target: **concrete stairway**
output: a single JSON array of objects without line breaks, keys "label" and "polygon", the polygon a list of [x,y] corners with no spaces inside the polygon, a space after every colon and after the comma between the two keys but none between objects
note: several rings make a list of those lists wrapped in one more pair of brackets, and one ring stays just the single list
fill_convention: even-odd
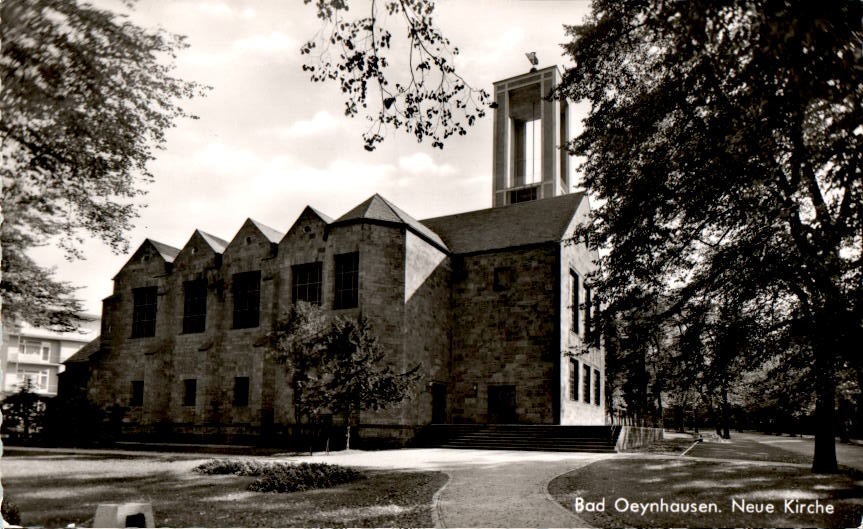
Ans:
[{"label": "concrete stairway", "polygon": [[548,425],[494,424],[435,424],[424,427],[417,440],[418,446],[471,449],[527,450],[608,453],[614,452],[619,428],[608,426],[570,426]]}]

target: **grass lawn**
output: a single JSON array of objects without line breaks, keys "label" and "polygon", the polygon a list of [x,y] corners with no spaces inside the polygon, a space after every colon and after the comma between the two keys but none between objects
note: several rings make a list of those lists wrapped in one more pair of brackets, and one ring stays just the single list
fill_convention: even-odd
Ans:
[{"label": "grass lawn", "polygon": [[201,475],[191,469],[206,460],[196,456],[121,456],[31,453],[23,455],[6,454],[1,460],[4,492],[20,508],[23,526],[64,527],[68,524],[89,525],[99,503],[146,502],[152,503],[156,526],[190,527],[277,527],[300,526],[380,527],[431,526],[431,497],[448,480],[445,474],[437,472],[389,471],[362,471],[366,479],[332,488],[285,494],[247,491],[247,486],[256,478],[227,475]]},{"label": "grass lawn", "polygon": [[[638,457],[600,461],[559,477],[549,484],[549,493],[566,508],[572,511],[576,496],[590,502],[605,500],[605,512],[583,512],[577,514],[588,523],[599,527],[626,526],[645,527],[858,527],[863,516],[863,475],[814,475],[807,467],[759,462],[743,462],[710,461],[669,456],[665,457]],[[688,514],[670,512],[634,513],[630,511],[617,512],[615,502],[623,505],[622,497],[632,503],[660,502],[697,503],[713,503],[720,512]],[[785,513],[785,499],[813,502],[817,499],[824,505],[831,504],[835,510],[834,514]],[[732,511],[732,497],[763,506],[773,505],[774,514]]]}]

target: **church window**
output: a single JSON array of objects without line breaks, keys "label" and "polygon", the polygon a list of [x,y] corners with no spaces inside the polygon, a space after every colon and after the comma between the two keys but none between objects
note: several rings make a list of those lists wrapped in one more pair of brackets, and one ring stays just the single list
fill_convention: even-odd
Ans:
[{"label": "church window", "polygon": [[585,299],[584,304],[584,336],[587,341],[591,335],[592,329],[591,310],[592,306],[591,293],[591,289],[585,286],[584,291],[584,295]]},{"label": "church window", "polygon": [[196,379],[183,379],[183,406],[195,406],[196,402]]},{"label": "church window", "polygon": [[578,335],[579,325],[579,279],[578,274],[574,271],[570,269],[570,297],[571,305],[570,303],[571,315],[571,332]]},{"label": "church window", "polygon": [[207,296],[205,280],[195,280],[183,282],[184,296],[183,333],[199,333],[204,332],[206,324],[206,304]]},{"label": "church window", "polygon": [[305,301],[317,305],[321,305],[322,279],[322,262],[315,262],[306,264],[296,265],[292,267],[292,298],[294,303],[301,301]]},{"label": "church window", "polygon": [[576,401],[578,400],[579,382],[579,368],[578,361],[570,358],[570,366],[569,381],[570,385],[569,390],[569,394],[570,400]]},{"label": "church window", "polygon": [[511,267],[495,267],[494,272],[494,276],[493,291],[502,291],[507,290],[511,287],[513,272]]},{"label": "church window", "polygon": [[583,377],[582,400],[586,403],[590,403],[591,377],[591,367],[585,364],[583,367]]},{"label": "church window", "polygon": [[243,407],[248,406],[249,400],[249,377],[235,377],[234,382],[234,387],[233,406],[238,407]]},{"label": "church window", "polygon": [[156,287],[146,287],[133,289],[132,337],[148,337],[155,336],[157,303],[156,299],[157,291]]},{"label": "church window", "polygon": [[260,271],[240,273],[233,275],[233,292],[234,298],[233,321],[233,328],[250,328],[259,326],[260,298]]},{"label": "church window", "polygon": [[335,286],[334,309],[340,309],[358,307],[359,253],[357,252],[335,255]]},{"label": "church window", "polygon": [[600,380],[600,374],[599,370],[594,369],[594,404],[598,406],[600,405],[601,385]]},{"label": "church window", "polygon": [[141,406],[143,403],[144,381],[140,380],[132,380],[131,383],[131,388],[129,404],[131,406]]}]

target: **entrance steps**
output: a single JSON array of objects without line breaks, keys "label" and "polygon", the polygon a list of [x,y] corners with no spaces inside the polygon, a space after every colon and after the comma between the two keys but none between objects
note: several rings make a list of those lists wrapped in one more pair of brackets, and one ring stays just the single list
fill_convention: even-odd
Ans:
[{"label": "entrance steps", "polygon": [[550,425],[500,424],[433,424],[424,427],[417,439],[419,446],[430,447],[473,449],[522,450],[576,452],[614,453],[619,427],[607,426],[572,426]]}]

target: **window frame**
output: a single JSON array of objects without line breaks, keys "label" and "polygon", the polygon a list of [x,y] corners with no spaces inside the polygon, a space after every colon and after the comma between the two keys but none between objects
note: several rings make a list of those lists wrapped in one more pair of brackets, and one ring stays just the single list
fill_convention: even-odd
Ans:
[{"label": "window frame", "polygon": [[152,337],[156,335],[156,327],[158,304],[158,296],[157,287],[153,286],[132,288],[133,301],[131,338],[135,338]]},{"label": "window frame", "polygon": [[[312,262],[294,265],[291,268],[292,279],[291,280],[291,292],[293,304],[303,301],[320,306],[322,304],[323,282],[323,262],[319,261]],[[311,292],[315,292],[316,296],[309,295]],[[300,294],[304,292],[305,296]]]},{"label": "window frame", "polygon": [[[247,375],[242,377],[234,377],[234,382],[232,406],[237,407],[248,407],[250,399],[250,379]],[[241,386],[240,381],[244,379],[245,389],[245,393],[240,393]],[[237,398],[241,396],[243,398]]]},{"label": "window frame", "polygon": [[573,334],[579,334],[580,320],[580,307],[579,284],[580,280],[579,275],[574,269],[570,269],[570,311],[570,326],[571,324],[570,332]]},{"label": "window frame", "polygon": [[569,380],[570,384],[569,393],[569,400],[576,402],[579,400],[580,380],[580,368],[578,360],[570,359],[570,367]]},{"label": "window frame", "polygon": [[130,383],[130,390],[129,407],[138,407],[143,406],[144,394],[144,380],[131,380]]},{"label": "window frame", "polygon": [[359,278],[359,252],[347,252],[349,253],[338,254],[334,256],[334,291],[333,308],[337,310],[340,309],[358,308]]},{"label": "window frame", "polygon": [[493,290],[497,292],[507,291],[511,288],[513,281],[513,269],[509,266],[501,266],[497,267],[494,267],[493,274]]},{"label": "window frame", "polygon": [[[206,281],[202,279],[183,281],[184,302],[182,326],[182,334],[189,334],[202,333],[206,331],[207,304],[207,288]],[[194,289],[200,289],[195,292]]]},{"label": "window frame", "polygon": [[182,406],[187,407],[192,407],[196,406],[197,398],[197,379],[189,378],[182,381],[183,385]]},{"label": "window frame", "polygon": [[594,369],[594,403],[597,407],[601,405],[601,393],[600,372],[598,369]]},{"label": "window frame", "polygon": [[589,404],[591,403],[591,367],[587,363],[583,364],[582,383],[582,402]]},{"label": "window frame", "polygon": [[255,328],[260,326],[261,284],[261,270],[242,272],[233,274],[232,279],[233,307],[233,329]]}]

